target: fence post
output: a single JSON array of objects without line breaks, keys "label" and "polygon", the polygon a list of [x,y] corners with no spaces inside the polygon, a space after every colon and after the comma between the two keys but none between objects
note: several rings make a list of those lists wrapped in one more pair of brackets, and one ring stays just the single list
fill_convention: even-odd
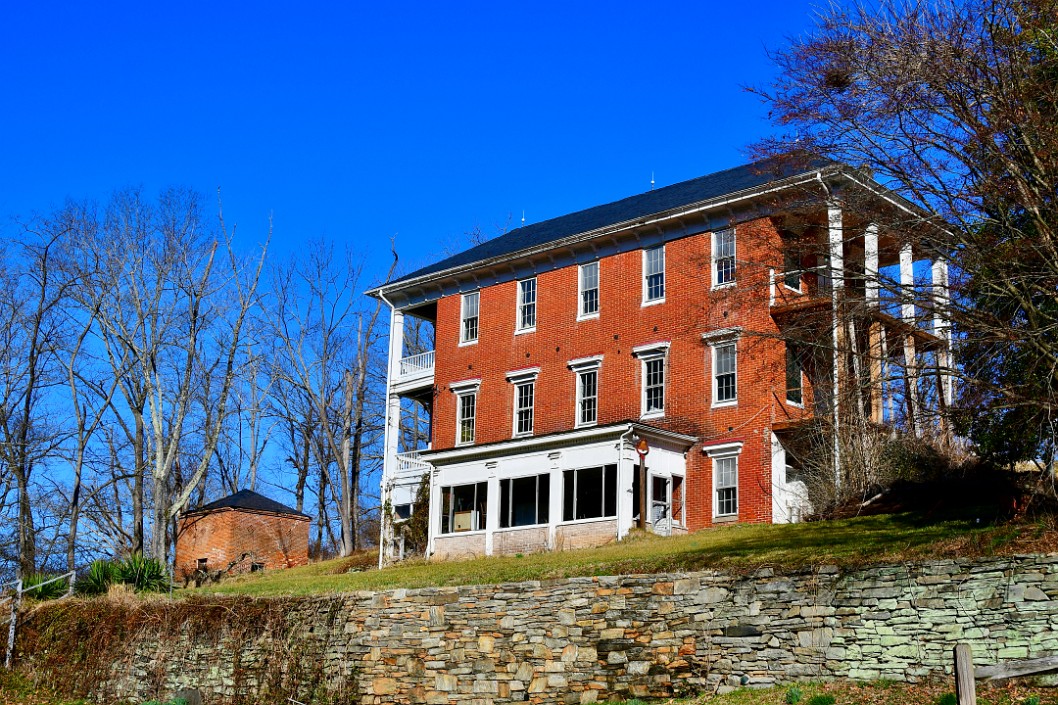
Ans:
[{"label": "fence post", "polygon": [[12,600],[8,637],[7,649],[5,657],[5,668],[10,669],[12,661],[15,641],[16,624],[22,596],[23,581],[20,579],[15,582],[15,593]]},{"label": "fence post", "polygon": [[958,644],[954,650],[957,704],[962,705],[976,705],[976,699],[974,673],[971,647],[967,644]]}]

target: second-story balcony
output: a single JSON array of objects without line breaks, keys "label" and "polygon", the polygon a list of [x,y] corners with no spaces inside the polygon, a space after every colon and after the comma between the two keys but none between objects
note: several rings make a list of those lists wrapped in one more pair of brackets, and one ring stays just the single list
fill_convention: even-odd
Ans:
[{"label": "second-story balcony", "polygon": [[432,386],[434,381],[435,351],[431,350],[402,358],[399,362],[397,374],[393,382],[393,390],[398,393],[408,393]]}]

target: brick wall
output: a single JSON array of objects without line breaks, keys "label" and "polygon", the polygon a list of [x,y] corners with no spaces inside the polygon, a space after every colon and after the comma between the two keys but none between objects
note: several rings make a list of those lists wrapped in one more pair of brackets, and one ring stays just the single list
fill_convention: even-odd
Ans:
[{"label": "brick wall", "polygon": [[[540,367],[535,390],[534,431],[536,435],[572,429],[575,421],[575,374],[568,367],[569,360],[603,354],[599,378],[599,425],[641,418],[641,362],[631,354],[632,348],[658,341],[670,342],[664,418],[649,420],[650,424],[695,436],[707,443],[733,438],[745,443],[739,462],[739,520],[762,523],[771,520],[771,423],[802,417],[805,411],[785,403],[785,348],[769,310],[769,268],[782,272],[779,232],[770,219],[764,218],[737,225],[737,286],[711,291],[711,235],[694,235],[666,243],[666,296],[663,304],[642,306],[642,250],[602,257],[599,268],[600,317],[577,322],[578,267],[570,266],[537,274],[537,324],[535,332],[516,335],[517,282],[505,282],[480,291],[480,335],[477,344],[460,346],[460,295],[441,298],[437,311],[433,449],[446,449],[455,445],[456,398],[447,385],[470,378],[482,379],[477,402],[476,444],[511,439],[514,395],[506,373],[528,367]],[[703,332],[739,326],[745,331],[738,343],[738,405],[712,409],[712,349],[701,340]],[[712,524],[712,464],[696,445],[687,458],[687,521],[692,530]]]},{"label": "brick wall", "polygon": [[175,563],[177,578],[196,569],[199,559],[205,558],[210,570],[222,570],[246,552],[252,556],[232,567],[231,573],[248,572],[253,563],[259,563],[267,570],[287,568],[307,564],[309,521],[303,518],[228,508],[182,518],[177,542]]}]

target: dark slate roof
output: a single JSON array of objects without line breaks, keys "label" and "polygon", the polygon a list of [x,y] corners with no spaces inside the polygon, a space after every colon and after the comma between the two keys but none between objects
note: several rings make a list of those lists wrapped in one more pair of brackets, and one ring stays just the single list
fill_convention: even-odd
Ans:
[{"label": "dark slate roof", "polygon": [[500,257],[583,233],[692,204],[759,187],[768,183],[833,164],[823,160],[814,160],[808,165],[769,159],[725,170],[541,222],[521,227],[455,255],[403,276],[386,286],[441,272],[450,269]]},{"label": "dark slate roof", "polygon": [[305,514],[250,490],[241,490],[233,494],[205,505],[188,513],[196,514],[221,509],[242,509],[303,517],[309,518]]}]

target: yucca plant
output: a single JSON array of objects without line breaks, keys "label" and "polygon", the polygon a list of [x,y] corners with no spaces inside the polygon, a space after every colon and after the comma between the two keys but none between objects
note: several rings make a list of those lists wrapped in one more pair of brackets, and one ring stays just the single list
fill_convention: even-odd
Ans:
[{"label": "yucca plant", "polygon": [[88,570],[76,583],[76,588],[79,594],[90,596],[105,594],[112,584],[120,582],[120,573],[118,565],[114,561],[102,560],[95,560],[90,566]]},{"label": "yucca plant", "polygon": [[164,565],[156,559],[142,556],[141,554],[133,554],[119,563],[118,570],[120,581],[133,587],[139,592],[160,592],[169,589],[170,579]]},{"label": "yucca plant", "polygon": [[67,577],[49,583],[43,584],[57,576],[41,573],[35,573],[27,576],[23,579],[23,595],[30,598],[40,600],[50,600],[60,598],[67,593],[69,586]]}]

